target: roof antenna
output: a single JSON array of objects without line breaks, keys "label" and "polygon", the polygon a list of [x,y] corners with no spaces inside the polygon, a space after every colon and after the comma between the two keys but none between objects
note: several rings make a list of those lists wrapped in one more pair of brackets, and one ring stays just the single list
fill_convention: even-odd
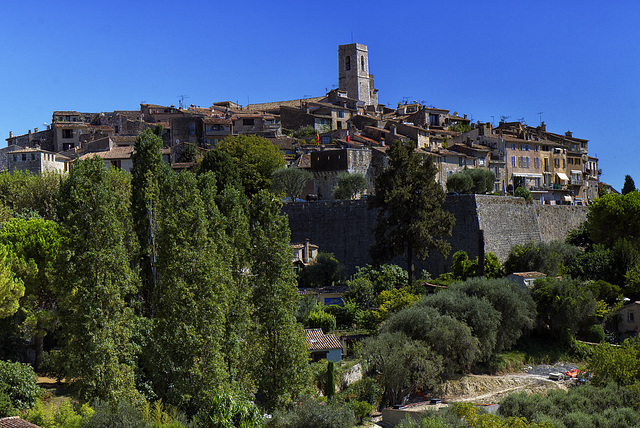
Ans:
[{"label": "roof antenna", "polygon": [[179,108],[182,109],[184,108],[184,99],[187,98],[191,98],[187,95],[180,95],[178,96],[179,100]]},{"label": "roof antenna", "polygon": [[538,112],[540,119],[540,123],[542,123],[542,116],[543,112]]}]

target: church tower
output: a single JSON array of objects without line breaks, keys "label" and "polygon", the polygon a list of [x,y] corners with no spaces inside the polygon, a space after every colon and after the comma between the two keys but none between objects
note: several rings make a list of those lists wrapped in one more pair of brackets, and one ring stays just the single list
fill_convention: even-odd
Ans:
[{"label": "church tower", "polygon": [[339,90],[346,91],[349,98],[357,99],[363,102],[365,106],[374,105],[378,105],[377,89],[374,89],[373,79],[373,75],[369,74],[368,50],[366,45],[355,43],[344,45],[339,45],[338,55],[339,73]]}]

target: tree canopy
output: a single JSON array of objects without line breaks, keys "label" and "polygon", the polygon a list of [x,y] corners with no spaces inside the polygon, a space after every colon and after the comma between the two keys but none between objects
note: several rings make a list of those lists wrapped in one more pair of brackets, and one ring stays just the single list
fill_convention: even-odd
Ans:
[{"label": "tree canopy", "polygon": [[337,185],[334,191],[334,199],[354,199],[366,189],[366,179],[364,175],[360,173],[351,173],[343,172],[337,175]]},{"label": "tree canopy", "polygon": [[293,167],[275,169],[272,174],[272,188],[276,194],[284,193],[294,203],[301,195],[308,181],[312,179],[313,175],[309,171]]},{"label": "tree canopy", "polygon": [[377,223],[374,231],[376,242],[371,251],[372,258],[377,262],[388,260],[392,257],[405,254],[410,283],[413,277],[413,258],[427,259],[430,250],[435,249],[446,257],[451,249],[450,245],[444,238],[451,235],[455,219],[454,215],[442,209],[445,196],[443,189],[435,180],[437,170],[430,155],[424,160],[415,150],[415,143],[395,141],[388,150],[388,165],[376,180],[375,193],[369,200],[369,208],[379,209]]},{"label": "tree canopy", "polygon": [[625,179],[623,187],[621,191],[622,195],[625,195],[636,190],[635,184],[634,181],[631,176],[627,174],[626,176],[625,174]]},{"label": "tree canopy", "polygon": [[285,162],[284,158],[275,145],[265,138],[253,135],[238,135],[236,136],[228,136],[218,144],[217,149],[227,153],[233,158],[237,166],[244,187],[247,195],[252,196],[262,189],[270,189],[272,181],[272,173],[277,169],[285,166]]}]

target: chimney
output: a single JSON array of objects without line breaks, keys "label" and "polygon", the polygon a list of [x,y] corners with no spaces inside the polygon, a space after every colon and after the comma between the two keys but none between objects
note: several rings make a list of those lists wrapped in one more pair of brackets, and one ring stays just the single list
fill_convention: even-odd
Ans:
[{"label": "chimney", "polygon": [[28,132],[29,136],[31,134],[31,130],[29,128]]},{"label": "chimney", "polygon": [[38,132],[38,128],[34,128],[34,133],[37,133]]},{"label": "chimney", "polygon": [[305,240],[303,252],[303,263],[305,264],[309,263],[309,238],[306,238]]},{"label": "chimney", "polygon": [[542,131],[546,131],[546,125],[544,121],[542,121],[540,125],[540,127]]},{"label": "chimney", "polygon": [[9,131],[9,138],[12,138],[13,136],[13,135],[12,131]]},{"label": "chimney", "polygon": [[464,119],[467,119],[467,114],[465,114],[463,115]]},{"label": "chimney", "polygon": [[565,134],[565,136],[570,137],[572,137],[572,133],[571,131],[567,131]]}]

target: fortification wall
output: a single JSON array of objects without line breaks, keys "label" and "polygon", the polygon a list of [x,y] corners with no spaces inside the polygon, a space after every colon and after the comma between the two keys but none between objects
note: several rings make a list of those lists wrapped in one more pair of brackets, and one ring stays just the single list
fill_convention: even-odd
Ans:
[{"label": "fortification wall", "polygon": [[[459,250],[465,250],[473,259],[478,255],[479,231],[484,230],[484,251],[495,253],[501,260],[505,259],[513,245],[555,240],[564,240],[568,232],[585,220],[589,208],[578,206],[547,206],[527,203],[521,198],[481,195],[460,195],[448,197],[442,207],[455,215],[456,223],[449,241],[453,249],[446,260],[437,252],[432,252],[426,262],[416,262],[415,270],[427,269],[434,276],[450,270],[452,254]],[[370,263],[369,248],[376,243],[373,234],[377,218],[377,211],[367,209],[366,201],[329,201],[285,203],[282,211],[288,214],[291,231],[291,241],[301,243],[307,238],[323,252],[332,252],[345,266],[349,274],[355,273],[355,268]],[[406,268],[406,262],[400,257],[392,261]]]}]

